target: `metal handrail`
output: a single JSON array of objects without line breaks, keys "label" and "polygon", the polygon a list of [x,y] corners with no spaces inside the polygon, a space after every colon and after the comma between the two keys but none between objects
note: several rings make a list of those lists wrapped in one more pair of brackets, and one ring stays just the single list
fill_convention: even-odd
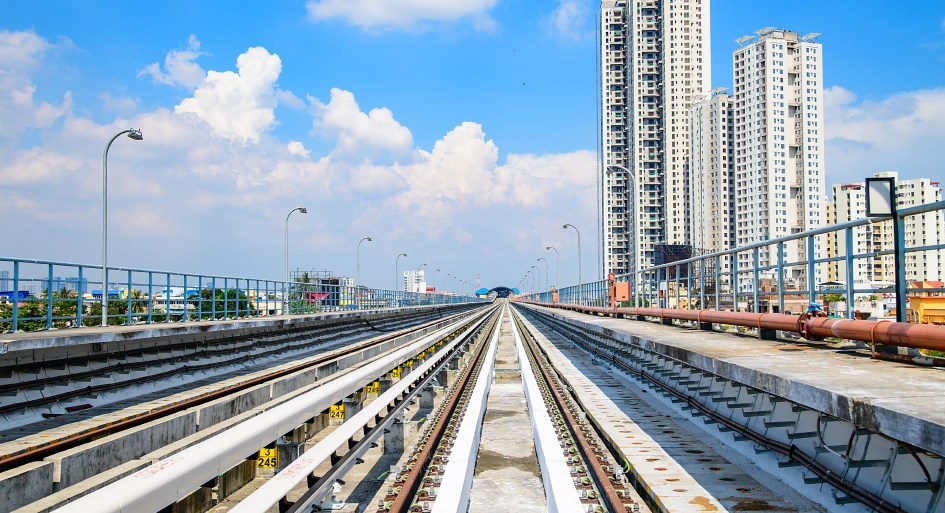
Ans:
[{"label": "metal handrail", "polygon": [[[315,313],[319,312],[465,303],[487,301],[473,296],[438,293],[431,294],[347,286],[337,279],[329,281],[317,279],[308,282],[190,273],[128,267],[108,266],[109,283],[101,284],[102,266],[51,260],[0,257],[0,271],[9,271],[0,280],[0,333],[95,326],[100,325],[101,297],[107,297],[106,317],[108,325],[126,325],[161,322],[183,322]],[[92,292],[98,285],[102,296],[94,296]],[[56,296],[63,287],[69,294]],[[119,295],[113,298],[110,292],[117,289]],[[89,279],[89,275],[96,276],[97,280]]]},{"label": "metal handrail", "polygon": [[[778,311],[784,311],[785,296],[807,295],[808,303],[813,304],[818,296],[835,293],[843,294],[848,298],[846,318],[853,317],[854,294],[895,293],[898,308],[905,312],[909,292],[942,293],[943,288],[912,288],[901,279],[898,291],[894,286],[878,288],[862,283],[854,283],[854,264],[858,261],[890,255],[945,250],[945,244],[928,244],[907,248],[901,239],[895,248],[856,254],[852,244],[853,228],[890,221],[904,224],[907,217],[945,210],[945,200],[902,209],[892,216],[859,219],[663,264],[616,276],[618,282],[631,282],[630,305],[670,304],[670,283],[676,283],[676,307],[680,307],[685,297],[689,308],[695,308],[694,301],[703,309],[714,300],[716,310],[720,309],[722,300],[730,301],[733,309],[739,309],[739,299],[751,298],[752,310],[760,312],[759,299],[778,296]],[[555,301],[592,306],[607,306],[610,300],[610,283],[604,280],[559,289],[553,295],[550,291],[531,295],[534,300],[547,303]],[[829,289],[818,286],[816,278],[818,266],[845,261],[846,273],[843,288]],[[814,246],[816,236],[846,233],[846,248],[839,246],[837,256],[818,256]],[[804,289],[785,287],[785,269],[802,268],[807,283]],[[776,276],[776,286],[773,291],[760,291],[759,280],[762,274]],[[806,240],[808,244],[797,248],[798,261],[787,261],[784,255],[787,243],[801,244]],[[766,248],[771,254],[765,263],[760,260],[758,251]],[[715,289],[707,292],[706,283],[711,279]],[[728,264],[729,270],[720,269],[722,263]],[[664,289],[666,293],[665,301],[660,294]],[[896,269],[902,278],[903,269]],[[715,269],[709,273],[707,264]],[[728,284],[723,292],[722,283]]]}]

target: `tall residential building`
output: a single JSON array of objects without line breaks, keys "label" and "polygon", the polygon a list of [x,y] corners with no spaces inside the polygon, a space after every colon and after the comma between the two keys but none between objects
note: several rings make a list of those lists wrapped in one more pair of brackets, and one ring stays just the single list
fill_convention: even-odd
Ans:
[{"label": "tall residential building", "polygon": [[[822,46],[815,41],[820,34],[799,35],[792,31],[763,28],[754,35],[739,38],[733,56],[735,128],[736,244],[740,246],[826,226],[825,199],[823,81],[823,63]],[[807,244],[801,241],[785,245],[785,262],[795,262],[807,260]],[[760,250],[759,265],[768,266],[778,262],[776,247],[767,247]],[[807,278],[804,266],[794,266],[786,276],[789,281],[801,279],[798,285],[806,285]],[[819,237],[815,244],[815,258],[823,258],[825,242]],[[739,270],[750,270],[754,265],[748,258],[739,261]],[[824,280],[826,267],[818,266],[816,280]]]},{"label": "tall residential building", "polygon": [[690,207],[691,217],[691,242],[697,251],[712,253],[736,247],[735,226],[734,116],[734,100],[721,89],[712,92],[710,96],[693,104],[689,111],[690,127],[689,143],[690,147],[689,168]]},{"label": "tall residential building", "polygon": [[403,290],[406,292],[426,292],[426,284],[423,270],[411,270],[407,271],[404,271],[404,286]]},{"label": "tall residential building", "polygon": [[[924,247],[945,244],[945,217],[940,210],[906,218],[903,236],[906,248]],[[865,183],[850,184],[837,184],[833,186],[833,198],[829,208],[831,215],[828,221],[832,224],[861,219],[866,216],[865,203]],[[874,177],[891,177],[897,179],[897,208],[902,209],[942,200],[941,184],[926,178],[898,181],[898,173],[894,172],[875,173]],[[854,228],[851,244],[855,256],[893,250],[895,242],[892,221],[884,221]],[[940,249],[907,253],[904,262],[907,281],[940,281],[945,279],[945,250]],[[895,282],[895,262],[892,254],[858,259],[853,265],[854,288],[869,288],[870,282]],[[846,232],[838,232],[827,238],[831,248],[827,256],[845,256],[847,252]],[[831,262],[829,277],[830,281],[848,282],[846,262]]]},{"label": "tall residential building", "polygon": [[[686,0],[672,4],[658,0],[603,0],[600,12],[600,78],[600,142],[603,173],[600,178],[602,260],[605,272],[626,273],[633,269],[632,238],[637,240],[638,266],[653,265],[658,244],[689,245],[689,223],[686,159],[688,155],[688,109],[694,98],[708,92],[711,81],[709,0]],[[632,226],[631,208],[636,203],[637,227]]]}]

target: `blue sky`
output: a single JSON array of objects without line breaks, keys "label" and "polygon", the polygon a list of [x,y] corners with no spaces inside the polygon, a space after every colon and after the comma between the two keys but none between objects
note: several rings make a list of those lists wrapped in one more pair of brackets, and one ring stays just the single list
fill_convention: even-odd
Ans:
[{"label": "blue sky", "polygon": [[[393,282],[393,257],[405,250],[410,256],[401,267],[426,263],[473,281],[480,272],[484,285],[514,285],[551,243],[561,249],[562,285],[577,281],[574,235],[559,228],[564,221],[583,227],[584,276],[594,276],[595,3],[576,0],[519,1],[499,0],[315,0],[308,2],[230,2],[224,7],[206,2],[59,2],[54,9],[25,2],[0,3],[0,115],[0,198],[0,214],[17,219],[0,244],[2,255],[90,262],[98,260],[100,153],[109,132],[133,123],[145,132],[144,142],[119,141],[112,151],[112,263],[123,265],[263,277],[280,277],[284,213],[298,204],[308,204],[311,214],[292,219],[293,265],[353,275],[353,248],[362,235],[376,238],[362,252],[362,282],[384,286]],[[852,181],[876,171],[899,170],[904,177],[945,177],[940,157],[932,150],[945,134],[945,2],[923,0],[895,10],[880,1],[712,2],[713,86],[730,86],[732,40],[767,25],[823,34],[828,127],[827,182]]]}]

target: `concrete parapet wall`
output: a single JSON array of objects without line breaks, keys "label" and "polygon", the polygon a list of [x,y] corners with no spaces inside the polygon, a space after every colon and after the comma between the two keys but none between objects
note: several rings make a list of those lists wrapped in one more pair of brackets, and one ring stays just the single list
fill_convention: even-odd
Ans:
[{"label": "concrete parapet wall", "polygon": [[177,414],[120,432],[49,457],[44,460],[54,463],[52,479],[56,491],[60,490],[125,463],[137,459],[154,450],[186,437],[196,432],[196,412],[191,411]]},{"label": "concrete parapet wall", "polygon": [[0,473],[0,513],[6,513],[39,500],[53,492],[53,474],[54,466],[52,462],[33,462],[19,468]]},{"label": "concrete parapet wall", "polygon": [[198,430],[202,430],[268,402],[271,398],[270,385],[264,384],[244,391],[235,396],[225,397],[197,407],[196,420],[198,424]]},{"label": "concrete parapet wall", "polygon": [[140,460],[132,460],[81,482],[35,501],[15,511],[15,513],[46,513],[52,511],[129,475],[143,468],[150,466],[151,462]]}]

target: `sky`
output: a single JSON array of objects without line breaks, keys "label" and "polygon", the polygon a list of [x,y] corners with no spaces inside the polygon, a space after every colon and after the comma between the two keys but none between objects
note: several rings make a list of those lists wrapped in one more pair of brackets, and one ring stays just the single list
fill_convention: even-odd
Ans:
[{"label": "sky", "polygon": [[[89,263],[101,260],[101,154],[111,135],[130,127],[142,129],[144,141],[119,138],[109,150],[109,263],[114,265],[195,273],[277,279],[284,274],[285,215],[296,206],[308,207],[308,214],[293,214],[289,224],[290,268],[329,270],[338,275],[355,276],[358,240],[373,237],[361,246],[361,282],[381,289],[395,286],[395,256],[406,251],[399,268],[439,269],[435,285],[443,289],[445,273],[484,287],[515,286],[535,264],[544,284],[572,285],[578,278],[577,236],[564,222],[580,228],[583,280],[596,279],[595,132],[595,19],[598,2],[578,0],[302,0],[281,2],[120,2],[0,2],[0,215],[8,221],[0,239],[0,256]],[[945,2],[918,0],[896,10],[877,0],[754,2],[715,0],[711,3],[712,87],[730,87],[733,40],[766,26],[823,34],[828,183],[860,181],[875,172],[897,170],[902,178],[945,178],[939,147],[945,139]],[[559,249],[560,271],[545,246]]]}]

